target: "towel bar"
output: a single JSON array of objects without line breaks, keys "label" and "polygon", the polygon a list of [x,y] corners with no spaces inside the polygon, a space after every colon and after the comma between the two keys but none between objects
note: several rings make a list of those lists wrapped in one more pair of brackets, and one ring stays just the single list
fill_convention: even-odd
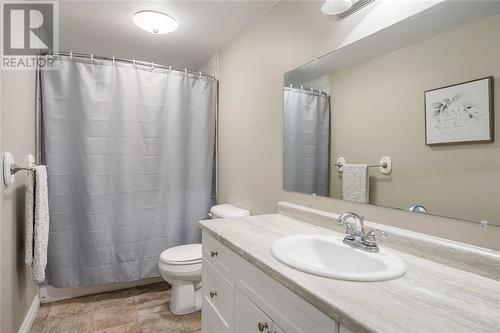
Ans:
[{"label": "towel bar", "polygon": [[[368,168],[379,168],[382,174],[387,175],[391,173],[392,169],[392,160],[389,156],[385,156],[380,159],[379,164],[376,164],[368,165]],[[337,167],[338,172],[343,172],[342,168],[346,163],[345,158],[343,157],[339,157],[334,165],[336,167]]]},{"label": "towel bar", "polygon": [[9,185],[14,183],[15,179],[15,174],[20,171],[24,170],[25,171],[34,171],[34,167],[36,166],[34,156],[30,154],[27,157],[27,167],[22,167],[18,166],[15,162],[14,157],[10,152],[5,152],[3,156],[3,176],[4,184],[8,187]]},{"label": "towel bar", "polygon": [[[380,164],[369,165],[366,167],[370,168],[377,167],[387,168],[387,163],[385,162]],[[337,163],[333,165],[340,169],[341,168],[342,168],[344,164],[341,162],[337,162]]]},{"label": "towel bar", "polygon": [[12,163],[10,167],[10,171],[12,175],[13,175],[19,171],[25,170],[26,171],[34,171],[34,167],[28,168],[21,167],[14,163]]}]

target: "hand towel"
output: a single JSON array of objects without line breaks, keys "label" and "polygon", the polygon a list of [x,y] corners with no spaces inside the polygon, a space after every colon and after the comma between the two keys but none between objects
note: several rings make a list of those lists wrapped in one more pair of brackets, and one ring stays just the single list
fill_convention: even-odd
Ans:
[{"label": "hand towel", "polygon": [[34,280],[39,283],[43,282],[45,279],[45,270],[47,262],[47,253],[49,230],[49,215],[48,194],[47,171],[45,166],[35,166],[35,178],[34,215],[34,228],[33,259],[32,268]]},{"label": "hand towel", "polygon": [[345,164],[343,167],[343,200],[361,203],[369,203],[369,186],[368,165],[360,164]]},{"label": "hand towel", "polygon": [[33,262],[33,248],[34,214],[34,172],[28,172],[26,185],[25,198],[25,264],[31,266]]}]

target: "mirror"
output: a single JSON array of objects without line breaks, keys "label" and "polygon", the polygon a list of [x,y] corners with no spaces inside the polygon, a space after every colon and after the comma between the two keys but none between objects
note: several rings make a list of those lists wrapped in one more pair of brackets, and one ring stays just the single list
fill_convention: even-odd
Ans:
[{"label": "mirror", "polygon": [[443,3],[286,73],[284,77],[284,173],[283,186],[285,191],[301,192],[382,206],[479,222],[484,221],[492,225],[500,225],[500,141],[495,139],[495,130],[500,128],[498,110],[500,106],[500,3],[495,1],[473,2],[443,2]]}]

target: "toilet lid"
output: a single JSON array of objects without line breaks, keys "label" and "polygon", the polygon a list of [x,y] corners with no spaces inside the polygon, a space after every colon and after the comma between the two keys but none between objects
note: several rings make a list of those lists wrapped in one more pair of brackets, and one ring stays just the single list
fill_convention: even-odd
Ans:
[{"label": "toilet lid", "polygon": [[201,261],[202,255],[202,244],[191,244],[187,245],[183,245],[170,248],[162,252],[160,256],[160,260],[165,263],[174,264],[189,264]]}]

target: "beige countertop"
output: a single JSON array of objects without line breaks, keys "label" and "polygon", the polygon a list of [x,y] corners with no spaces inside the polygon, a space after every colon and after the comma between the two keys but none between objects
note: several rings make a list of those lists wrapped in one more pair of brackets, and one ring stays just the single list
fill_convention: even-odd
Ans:
[{"label": "beige countertop", "polygon": [[280,214],[271,214],[231,219],[200,221],[202,228],[246,260],[338,322],[355,332],[411,333],[416,332],[442,333],[447,332],[463,332],[500,333],[500,281],[478,275],[405,253],[388,249],[407,263],[407,273],[401,278],[383,282],[352,282],[325,278],[301,272],[279,262],[271,255],[270,248],[274,241],[285,236],[297,234],[318,234],[342,237],[340,233]]}]

